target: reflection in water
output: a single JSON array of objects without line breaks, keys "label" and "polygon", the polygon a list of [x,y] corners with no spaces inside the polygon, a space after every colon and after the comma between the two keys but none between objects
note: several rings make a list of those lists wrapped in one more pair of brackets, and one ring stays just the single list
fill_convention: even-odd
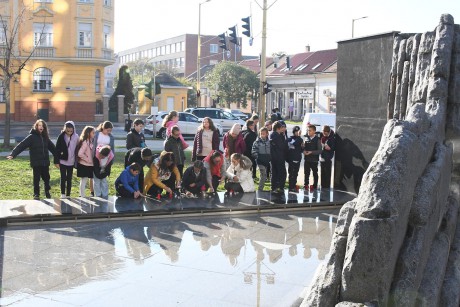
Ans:
[{"label": "reflection in water", "polygon": [[[146,295],[154,295],[159,305],[167,306],[172,305],[207,305],[221,301],[230,304],[245,304],[256,299],[257,305],[276,305],[277,300],[289,298],[294,302],[302,290],[307,285],[320,261],[326,259],[332,236],[334,221],[338,211],[331,211],[326,214],[314,213],[277,214],[252,216],[192,218],[126,221],[58,226],[44,228],[18,227],[6,228],[1,238],[3,243],[1,305],[8,304],[27,298],[32,304],[36,298],[31,293],[63,303],[83,303],[92,296],[96,289],[107,299],[118,303],[117,298],[126,300],[125,296],[133,290],[129,286],[124,290],[111,291],[113,284],[136,284],[136,295],[129,299],[130,304],[146,305],[146,301],[139,301]],[[174,295],[167,294],[172,287],[176,290]]]}]

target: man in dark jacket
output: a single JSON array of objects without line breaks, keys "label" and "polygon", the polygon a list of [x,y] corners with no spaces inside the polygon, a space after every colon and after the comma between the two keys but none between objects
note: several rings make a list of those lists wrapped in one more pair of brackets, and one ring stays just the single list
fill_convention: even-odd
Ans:
[{"label": "man in dark jacket", "polygon": [[253,145],[257,138],[257,133],[254,131],[255,125],[254,121],[250,120],[246,120],[246,130],[242,131],[243,138],[246,144],[246,148],[243,154],[251,160],[252,164],[252,176],[254,180],[256,177],[256,162],[251,153]]},{"label": "man in dark jacket", "polygon": [[[318,185],[318,166],[319,156],[322,152],[321,139],[317,134],[315,125],[309,125],[307,134],[306,138],[304,142],[304,186],[305,190],[310,190],[317,189]],[[313,174],[313,185],[309,186],[310,170]]]},{"label": "man in dark jacket", "polygon": [[282,127],[282,122],[276,121],[273,125],[273,131],[270,135],[271,155],[271,168],[272,174],[271,179],[272,191],[276,193],[282,193],[284,190],[284,186],[287,176],[285,163],[287,158],[288,146],[286,141],[284,137],[281,133]]},{"label": "man in dark jacket", "polygon": [[173,126],[171,131],[171,135],[170,136],[165,142],[164,150],[168,152],[173,152],[175,160],[176,161],[174,161],[178,169],[181,176],[182,178],[183,174],[183,170],[185,162],[185,155],[180,137],[180,130],[178,126]]},{"label": "man in dark jacket", "polygon": [[135,147],[129,150],[125,155],[125,168],[133,163],[137,163],[140,167],[139,180],[139,188],[142,194],[143,193],[144,183],[144,174],[143,170],[144,166],[150,167],[153,157],[152,151],[148,148]]},{"label": "man in dark jacket", "polygon": [[334,155],[336,142],[335,141],[335,135],[333,130],[329,126],[325,125],[323,128],[323,135],[321,139],[322,146],[321,159],[321,186],[324,188],[330,188],[331,181],[332,161]]},{"label": "man in dark jacket", "polygon": [[143,120],[139,119],[135,119],[133,123],[135,125],[127,135],[126,142],[126,147],[128,150],[133,148],[135,147],[139,147],[143,148],[146,147],[145,138],[144,134],[142,132],[143,126],[144,128],[144,124]]},{"label": "man in dark jacket", "polygon": [[206,185],[207,181],[206,176],[206,170],[202,161],[198,160],[190,166],[185,170],[182,181],[182,186],[187,196],[197,196],[203,192],[204,192]]}]

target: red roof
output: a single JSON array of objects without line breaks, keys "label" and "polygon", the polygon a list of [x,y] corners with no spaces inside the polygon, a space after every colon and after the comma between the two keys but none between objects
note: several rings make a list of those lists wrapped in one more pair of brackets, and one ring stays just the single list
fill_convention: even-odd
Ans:
[{"label": "red roof", "polygon": [[[238,64],[249,69],[258,74],[260,73],[260,64],[259,59],[251,59],[247,60],[243,60]],[[271,65],[273,62],[273,58],[269,57],[267,57],[266,60],[266,65],[267,67]]]},{"label": "red roof", "polygon": [[[335,70],[331,67],[337,62],[337,49],[331,49],[329,50],[323,50],[312,52],[301,53],[290,55],[290,64],[291,68],[288,70],[286,66],[286,56],[282,58],[283,62],[282,64],[279,64],[278,68],[271,72],[270,75],[284,75],[303,74],[323,72],[330,72]],[[327,69],[332,68],[329,70]]]}]

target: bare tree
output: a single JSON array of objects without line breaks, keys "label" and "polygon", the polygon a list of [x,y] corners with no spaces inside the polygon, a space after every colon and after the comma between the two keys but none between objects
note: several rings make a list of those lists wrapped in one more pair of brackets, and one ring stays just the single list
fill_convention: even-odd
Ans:
[{"label": "bare tree", "polygon": [[[18,13],[13,16],[2,16],[0,13],[0,71],[2,82],[5,104],[5,117],[4,138],[3,147],[10,147],[11,110],[10,89],[12,81],[17,81],[16,77],[20,75],[22,71],[33,55],[36,48],[36,44],[34,44],[32,49],[28,52],[24,50],[20,51],[19,38],[21,27],[29,16],[27,13],[31,10],[24,4],[22,0],[18,6]],[[39,40],[41,41],[43,33],[43,29],[39,36]]]}]

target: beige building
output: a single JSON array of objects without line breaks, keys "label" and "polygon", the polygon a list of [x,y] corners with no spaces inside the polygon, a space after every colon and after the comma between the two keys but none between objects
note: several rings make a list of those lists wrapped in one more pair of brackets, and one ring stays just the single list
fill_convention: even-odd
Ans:
[{"label": "beige building", "polygon": [[[114,31],[114,0],[10,0],[0,2],[0,15],[7,21],[6,28],[10,30],[19,13],[25,8],[25,17],[20,25],[16,53],[20,62],[30,57],[17,80],[11,83],[11,109],[12,119],[16,121],[32,121],[38,118],[54,122],[63,122],[67,120],[82,121],[94,121],[102,111],[102,96],[104,92],[104,67],[113,63]],[[0,58],[5,52],[4,44],[9,35],[0,30]],[[5,106],[3,95],[0,95],[0,118],[4,118]]]}]

